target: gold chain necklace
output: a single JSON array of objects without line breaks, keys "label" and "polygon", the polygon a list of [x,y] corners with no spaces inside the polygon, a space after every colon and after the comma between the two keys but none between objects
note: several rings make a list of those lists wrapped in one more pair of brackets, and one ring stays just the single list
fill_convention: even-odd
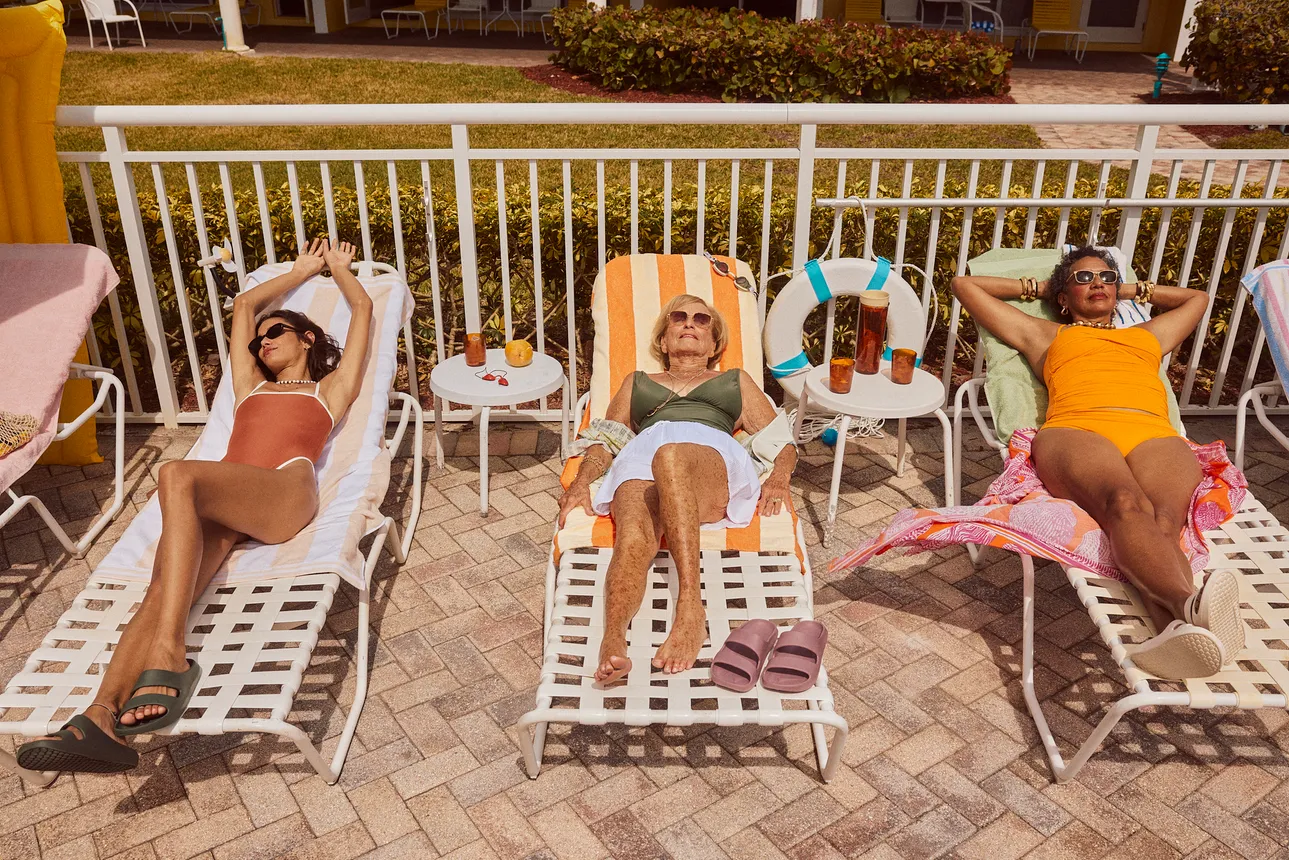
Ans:
[{"label": "gold chain necklace", "polygon": [[1116,328],[1112,323],[1081,320],[1077,320],[1069,325],[1082,327],[1086,327],[1107,330],[1113,330]]},{"label": "gold chain necklace", "polygon": [[687,391],[689,386],[699,377],[705,374],[708,371],[704,370],[685,380],[675,374],[669,369],[665,369],[664,372],[675,380],[686,383],[680,392],[673,389],[668,389],[670,393],[664,400],[646,414],[642,420],[650,418],[657,412],[678,398],[684,396],[683,391]]}]

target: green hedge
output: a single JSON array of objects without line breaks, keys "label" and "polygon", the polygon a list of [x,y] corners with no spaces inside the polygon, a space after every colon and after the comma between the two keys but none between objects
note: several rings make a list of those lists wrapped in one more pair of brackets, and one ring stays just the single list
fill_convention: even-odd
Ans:
[{"label": "green hedge", "polygon": [[712,94],[726,101],[817,102],[858,102],[954,99],[1005,95],[1009,89],[1010,52],[982,35],[914,28],[894,28],[819,20],[798,23],[741,12],[680,8],[668,9],[615,7],[601,12],[583,6],[555,11],[555,63],[614,91],[631,89]]},{"label": "green hedge", "polygon": [[1204,0],[1195,7],[1192,39],[1181,60],[1182,64],[1193,69],[1197,80],[1218,87],[1224,97],[1235,102],[1258,103],[1289,103],[1289,3],[1284,0]]},{"label": "green hedge", "polygon": [[[414,322],[420,372],[427,377],[441,336],[450,355],[459,350],[463,332],[459,241],[453,200],[435,201],[444,331],[435,330],[419,185],[399,189],[408,278],[419,303]],[[547,351],[562,356],[567,347],[564,203],[558,191],[540,195],[541,250]],[[574,301],[581,377],[585,378],[591,343],[590,292],[598,268],[597,205],[593,190],[575,192],[572,204]],[[535,323],[528,186],[516,183],[506,194],[512,318],[516,336],[533,338]],[[193,409],[194,400],[163,228],[155,196],[139,195],[179,393]],[[505,335],[496,195],[480,190],[475,199],[481,301],[489,343],[499,344]],[[214,338],[190,203],[185,196],[169,199],[178,242],[180,273],[187,287],[200,354],[213,356]],[[111,192],[99,192],[109,252],[124,282],[119,290],[141,388],[151,388],[141,324],[130,280],[130,266]],[[962,209],[941,212],[933,275],[941,315],[926,359],[932,367],[941,361],[951,300],[947,285],[955,272],[962,233]],[[1209,339],[1212,348],[1223,333],[1257,211],[1243,208],[1235,220]],[[741,186],[737,256],[758,266],[761,252],[762,188],[749,183]],[[771,204],[769,272],[790,269],[794,211],[792,195],[779,192]],[[631,248],[630,190],[612,186],[606,190],[605,244],[610,258]],[[692,251],[696,242],[696,186],[678,183],[673,195],[673,252]],[[391,262],[395,259],[390,203],[385,189],[369,189],[369,211],[374,257]],[[640,252],[662,252],[664,198],[660,191],[642,188],[639,200]],[[729,233],[729,189],[718,185],[707,188],[705,248],[725,252]],[[254,191],[235,195],[248,270],[266,261]],[[1190,209],[1174,212],[1158,280],[1169,284],[1178,278],[1191,221]],[[295,245],[290,193],[284,187],[269,189],[267,200],[278,254]],[[1202,283],[1213,263],[1223,212],[1212,208],[1203,219],[1191,284]],[[932,213],[928,207],[909,208],[905,261],[924,265]],[[357,196],[351,188],[334,189],[335,216],[340,234],[359,241]],[[873,251],[893,258],[898,229],[898,211],[884,208],[875,213]],[[305,185],[300,191],[307,235],[325,235],[327,226],[322,190]],[[974,212],[969,257],[992,248],[995,220],[992,209],[981,207]],[[1135,263],[1139,270],[1148,270],[1159,225],[1158,210],[1147,210],[1142,218]],[[69,188],[67,204],[75,240],[94,243],[83,197]],[[1285,228],[1286,208],[1277,208],[1268,217],[1259,260],[1271,260]],[[1027,226],[1026,211],[1012,208],[1004,216],[1002,246],[1022,247]],[[210,187],[205,193],[207,226],[213,241],[227,235],[218,188]],[[1049,207],[1037,215],[1033,247],[1051,247],[1056,241],[1059,211]],[[842,253],[859,256],[863,247],[862,219],[856,213],[845,217]],[[104,310],[95,320],[96,335],[106,344],[105,358],[118,367],[112,321]],[[831,232],[831,213],[816,209],[811,229],[816,255]],[[1088,209],[1071,211],[1067,239],[1078,242],[1088,235]],[[844,348],[853,342],[853,311],[844,308],[837,316],[837,342]],[[822,353],[822,311],[808,327],[807,349],[817,363]],[[971,366],[974,331],[966,319],[957,364],[965,370]],[[1120,211],[1108,210],[1102,214],[1100,236],[1115,236]],[[1075,195],[1093,196],[1096,179],[1079,180]],[[912,184],[912,196],[929,196],[934,186],[919,179]],[[951,180],[943,190],[946,197],[964,195],[963,183]],[[235,289],[234,277],[217,269],[214,274],[226,291]],[[219,368],[215,361],[202,372],[211,391]],[[980,197],[998,196],[998,187],[982,182],[976,190]],[[1048,196],[1063,196],[1062,183],[1052,182],[1043,191]],[[1018,179],[1010,195],[1026,197],[1031,189]],[[1123,195],[1122,180],[1112,180],[1107,195]],[[1195,194],[1194,183],[1183,182],[1178,195]],[[879,194],[895,197],[901,189],[879,186]],[[1255,327],[1244,325],[1241,337],[1251,341]],[[1204,367],[1212,367],[1217,357],[1210,349]],[[906,279],[920,286],[920,276],[906,271]],[[819,187],[820,196],[836,191]]]}]

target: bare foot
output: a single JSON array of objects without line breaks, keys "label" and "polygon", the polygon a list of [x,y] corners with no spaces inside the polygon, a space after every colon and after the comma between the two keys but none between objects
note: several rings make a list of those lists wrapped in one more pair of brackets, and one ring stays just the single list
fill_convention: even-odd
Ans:
[{"label": "bare foot", "polygon": [[[125,726],[133,726],[137,724],[158,718],[166,714],[167,710],[163,705],[146,705],[121,712],[120,723]],[[177,660],[173,655],[163,657],[158,665],[149,668],[158,668],[179,673],[186,671],[189,667],[185,652],[180,652]],[[172,696],[178,695],[178,689],[161,686],[144,686],[131,694],[131,698],[137,695],[156,693]]]},{"label": "bare foot", "polygon": [[625,641],[611,641],[607,639],[602,642],[600,653],[600,663],[595,673],[595,680],[604,685],[611,684],[624,678],[630,671],[632,664],[629,658],[625,657],[626,649]]},{"label": "bare foot", "polygon": [[691,669],[707,636],[705,612],[700,601],[677,603],[675,615],[669,635],[657,651],[651,662],[653,667],[661,669],[669,675]]}]

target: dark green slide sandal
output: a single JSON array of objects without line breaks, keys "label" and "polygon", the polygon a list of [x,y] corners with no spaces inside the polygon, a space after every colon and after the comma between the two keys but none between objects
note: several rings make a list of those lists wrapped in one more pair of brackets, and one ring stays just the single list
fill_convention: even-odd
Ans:
[{"label": "dark green slide sandal", "polygon": [[[19,766],[31,771],[55,771],[85,773],[118,773],[134,769],[140,763],[137,752],[113,739],[83,714],[76,714],[50,739],[34,741],[21,745],[17,750],[16,759]],[[75,728],[80,734],[79,739],[70,728]]]},{"label": "dark green slide sandal", "polygon": [[137,692],[140,688],[153,686],[166,687],[178,690],[177,695],[154,693],[134,695],[122,706],[121,714],[146,705],[158,705],[166,708],[166,714],[129,725],[124,725],[117,719],[114,730],[118,736],[125,736],[159,731],[176,723],[182,716],[200,681],[201,669],[194,661],[188,660],[189,667],[183,674],[155,668],[143,671],[135,683],[132,693]]}]

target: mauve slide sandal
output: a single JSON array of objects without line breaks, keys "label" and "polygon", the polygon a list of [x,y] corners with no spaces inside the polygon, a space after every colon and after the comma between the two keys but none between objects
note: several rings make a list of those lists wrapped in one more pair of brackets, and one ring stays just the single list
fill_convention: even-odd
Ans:
[{"label": "mauve slide sandal", "polygon": [[813,687],[818,677],[828,636],[827,629],[820,623],[811,619],[799,622],[790,630],[780,636],[762,676],[762,684],[766,689],[786,693],[801,693]]},{"label": "mauve slide sandal", "polygon": [[762,667],[778,636],[778,628],[774,623],[765,619],[751,619],[731,632],[713,660],[711,678],[715,685],[736,692],[747,692],[755,686]]}]

